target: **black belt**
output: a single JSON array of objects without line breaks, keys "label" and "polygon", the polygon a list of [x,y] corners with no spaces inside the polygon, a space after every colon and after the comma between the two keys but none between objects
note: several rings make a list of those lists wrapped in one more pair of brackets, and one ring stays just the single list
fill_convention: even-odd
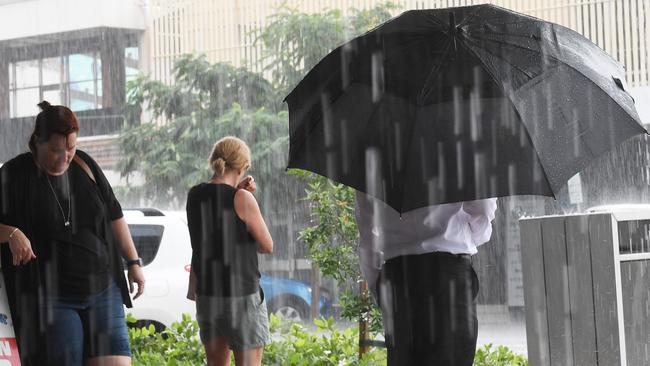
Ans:
[{"label": "black belt", "polygon": [[462,253],[457,254],[446,252],[433,252],[431,253],[427,253],[424,255],[429,255],[433,257],[445,258],[463,260],[471,261],[471,256],[470,254]]},{"label": "black belt", "polygon": [[425,260],[437,260],[459,261],[471,263],[471,255],[466,253],[456,254],[451,253],[447,252],[427,252],[429,253],[415,254],[411,254],[392,258],[386,261],[386,265],[390,262],[405,261],[416,260],[414,261]]}]

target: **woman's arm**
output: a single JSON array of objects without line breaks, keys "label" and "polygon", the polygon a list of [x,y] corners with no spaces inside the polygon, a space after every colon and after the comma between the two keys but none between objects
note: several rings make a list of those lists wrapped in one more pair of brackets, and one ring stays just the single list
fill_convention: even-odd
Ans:
[{"label": "woman's arm", "polygon": [[463,210],[470,215],[469,222],[468,221],[471,231],[472,239],[476,245],[482,244],[490,240],[492,230],[491,221],[494,220],[497,207],[497,198],[489,198],[480,200],[465,202],[463,204]]},{"label": "woman's arm", "polygon": [[[81,150],[77,150],[77,154],[83,162],[87,164],[92,174],[89,174],[89,178],[95,182],[100,190],[100,194],[105,203],[111,223],[111,228],[119,249],[121,256],[127,260],[134,260],[138,258],[138,254],[134,244],[127,224],[122,214],[121,207],[115,196],[111,187],[102,170],[96,162],[87,154]],[[134,282],[138,284],[137,292],[133,299],[137,299],[144,291],[144,276],[142,270],[139,265],[132,265],[127,267],[128,273],[129,292],[134,293]],[[86,170],[81,163],[82,169]]]},{"label": "woman's arm", "polygon": [[[126,260],[133,260],[138,258],[138,254],[134,244],[127,224],[124,217],[111,221],[111,226],[121,254]],[[138,265],[128,266],[128,280],[130,293],[134,293],[134,289],[133,282],[137,283],[138,287],[136,295],[134,297],[136,300],[144,291],[144,287],[145,279],[141,267]]]},{"label": "woman's arm", "polygon": [[8,242],[9,244],[12,255],[12,261],[14,265],[21,265],[27,263],[36,257],[32,249],[30,240],[28,239],[20,229],[4,224],[0,224],[0,243]]},{"label": "woman's arm", "polygon": [[234,201],[236,214],[246,223],[248,231],[250,232],[253,237],[260,245],[259,251],[263,253],[271,253],[273,250],[273,241],[269,231],[263,218],[257,202],[253,194],[248,191],[243,189],[240,189],[236,192]]},{"label": "woman's arm", "polygon": [[21,161],[25,161],[25,157],[13,159],[0,167],[0,243],[8,242],[10,251],[12,255],[12,262],[14,266],[26,264],[37,257],[32,248],[31,242],[21,230],[15,226],[4,224],[4,222],[12,222],[9,218],[9,212],[11,212],[11,207],[17,204],[22,205],[27,204],[21,199],[22,195],[15,191],[16,187],[22,188],[22,194],[27,187],[22,177],[25,169],[21,169]]}]

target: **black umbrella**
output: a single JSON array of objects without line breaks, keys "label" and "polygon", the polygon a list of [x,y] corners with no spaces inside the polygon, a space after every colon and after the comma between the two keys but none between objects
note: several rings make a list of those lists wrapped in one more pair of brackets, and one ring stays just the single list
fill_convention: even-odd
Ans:
[{"label": "black umbrella", "polygon": [[285,99],[289,106],[290,128],[289,168],[306,169],[375,196],[401,212],[434,204],[510,195],[555,195],[570,178],[589,164],[593,159],[634,135],[645,133],[634,107],[634,101],[625,89],[623,67],[586,38],[567,28],[492,5],[408,11],[335,49],[316,65]]}]

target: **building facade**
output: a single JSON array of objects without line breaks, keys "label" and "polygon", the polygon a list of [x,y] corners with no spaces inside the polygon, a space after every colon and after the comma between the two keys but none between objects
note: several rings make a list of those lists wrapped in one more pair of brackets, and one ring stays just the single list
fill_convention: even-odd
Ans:
[{"label": "building facade", "polygon": [[[77,1],[71,0],[2,0],[0,4],[0,108],[0,161],[5,161],[18,153],[26,150],[27,138],[33,127],[33,118],[38,112],[37,103],[42,100],[67,105],[76,112],[82,124],[80,146],[92,149],[95,143],[85,143],[87,138],[117,134],[124,124],[123,109],[125,101],[125,84],[127,79],[134,76],[143,67],[142,40],[146,27],[146,8],[144,3],[133,0],[104,1],[98,0]],[[115,157],[99,161],[105,166],[114,164]]]},{"label": "building facade", "polygon": [[[148,38],[151,45],[151,73],[154,78],[163,81],[170,81],[170,70],[174,60],[180,55],[193,52],[206,54],[211,62],[228,62],[257,71],[261,70],[261,48],[255,41],[255,30],[263,27],[282,4],[307,12],[319,12],[330,9],[338,9],[345,13],[353,9],[367,9],[386,2],[382,0],[244,0],[223,1],[202,0],[151,0],[148,7],[150,15]],[[650,3],[645,0],[420,0],[392,0],[399,6],[394,15],[409,9],[440,8],[490,3],[563,25],[584,35],[614,57],[627,68],[627,83],[632,87],[647,86],[650,82]]]}]

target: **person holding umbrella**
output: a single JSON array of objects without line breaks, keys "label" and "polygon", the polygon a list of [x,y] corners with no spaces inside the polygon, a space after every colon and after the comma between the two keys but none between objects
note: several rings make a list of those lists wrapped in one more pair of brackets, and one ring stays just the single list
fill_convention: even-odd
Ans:
[{"label": "person holding umbrella", "polygon": [[381,309],[388,352],[388,365],[411,365],[415,364],[469,366],[473,363],[477,337],[476,297],[478,292],[478,279],[471,263],[471,255],[477,254],[477,246],[489,241],[492,232],[491,221],[495,218],[496,198],[430,206],[410,211],[401,215],[385,203],[361,192],[356,193],[356,216],[360,237],[359,251],[362,271]]},{"label": "person holding umbrella", "polygon": [[[378,273],[378,297],[388,321],[388,334],[398,351],[388,357],[400,364],[428,364],[415,356],[404,361],[398,353],[427,345],[445,326],[434,324],[435,332],[430,329],[400,331],[399,327],[421,327],[415,320],[403,319],[392,303],[410,299],[401,293],[405,288],[415,306],[417,319],[426,318],[427,306],[437,306],[433,321],[447,321],[450,332],[466,326],[470,330],[444,347],[456,347],[462,337],[462,350],[449,350],[438,363],[451,366],[471,364],[475,337],[472,307],[463,305],[469,313],[462,320],[452,302],[474,298],[465,294],[476,290],[467,254],[473,253],[476,246],[488,240],[495,208],[493,196],[536,195],[556,197],[567,181],[597,158],[635,135],[647,134],[634,107],[634,101],[626,88],[624,67],[587,38],[563,26],[489,4],[471,6],[407,11],[333,50],[316,65],[285,98],[289,108],[290,147],[288,168],[309,170],[372,196],[357,200],[362,243],[361,256],[365,266]],[[446,296],[451,303],[442,305],[431,302],[434,296],[419,296],[421,287],[443,286],[451,285]],[[442,269],[456,263],[453,272]],[[408,287],[398,284],[409,280]],[[442,284],[431,284],[441,278]],[[419,284],[414,290],[411,281]]]}]

